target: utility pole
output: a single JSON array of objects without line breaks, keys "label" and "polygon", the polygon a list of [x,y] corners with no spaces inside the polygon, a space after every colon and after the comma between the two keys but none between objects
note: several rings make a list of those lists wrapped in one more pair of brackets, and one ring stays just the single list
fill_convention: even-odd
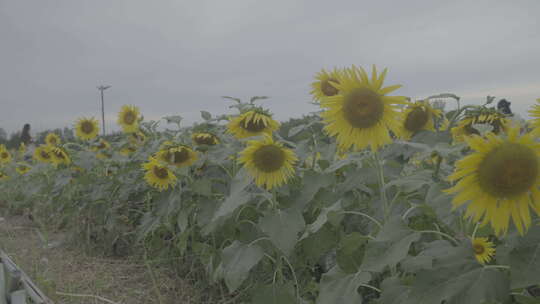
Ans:
[{"label": "utility pole", "polygon": [[97,87],[101,94],[101,102],[102,120],[102,134],[105,135],[105,130],[104,105],[104,95],[103,91],[111,87],[110,85],[104,86],[102,85]]}]

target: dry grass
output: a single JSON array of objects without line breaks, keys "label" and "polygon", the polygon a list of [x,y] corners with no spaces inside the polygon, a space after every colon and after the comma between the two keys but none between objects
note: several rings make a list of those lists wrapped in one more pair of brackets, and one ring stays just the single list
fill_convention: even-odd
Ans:
[{"label": "dry grass", "polygon": [[[95,297],[82,297],[60,295],[56,292],[75,294],[95,295],[109,300],[115,303],[133,304],[142,303],[148,304],[157,303],[163,304],[174,303],[198,303],[196,290],[184,281],[177,279],[170,270],[152,267],[152,275],[142,259],[134,257],[118,259],[94,257],[86,255],[81,249],[68,247],[61,244],[65,238],[62,233],[48,233],[44,235],[32,222],[24,217],[11,217],[0,219],[0,246],[34,281],[42,290],[46,294],[57,303],[75,304],[82,303],[108,303]],[[60,244],[51,248],[46,248],[46,241],[50,244]]]}]

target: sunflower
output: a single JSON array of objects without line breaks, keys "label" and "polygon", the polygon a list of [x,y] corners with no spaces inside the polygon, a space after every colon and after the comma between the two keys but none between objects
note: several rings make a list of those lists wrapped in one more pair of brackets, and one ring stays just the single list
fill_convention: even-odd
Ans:
[{"label": "sunflower", "polygon": [[535,133],[540,133],[540,98],[539,98],[537,99],[536,100],[537,104],[533,105],[532,109],[531,109],[528,111],[529,115],[533,118],[530,122]]},{"label": "sunflower", "polygon": [[315,101],[319,101],[326,97],[338,95],[338,90],[333,83],[340,83],[338,79],[340,76],[340,71],[336,69],[328,73],[325,69],[323,69],[315,75],[316,81],[311,84],[312,89],[311,93]]},{"label": "sunflower", "polygon": [[129,145],[124,147],[120,150],[120,153],[121,155],[128,156],[137,151],[137,148]]},{"label": "sunflower", "polygon": [[402,113],[402,124],[400,128],[397,133],[398,136],[403,139],[408,140],[416,133],[423,130],[435,131],[434,118],[442,115],[442,111],[434,108],[430,105],[429,101],[418,101],[414,103],[409,105]]},{"label": "sunflower", "polygon": [[45,145],[41,145],[34,150],[33,157],[35,160],[46,163],[52,161],[51,149],[50,146]]},{"label": "sunflower", "polygon": [[165,163],[168,163],[169,165],[173,165],[179,168],[182,167],[189,166],[195,162],[198,158],[197,153],[190,148],[186,146],[181,145],[176,147],[169,147],[161,150],[156,153],[156,159]]},{"label": "sunflower", "polygon": [[207,132],[200,132],[192,134],[192,139],[195,144],[200,145],[209,145],[209,146],[218,144],[219,140],[217,136],[211,133]]},{"label": "sunflower", "polygon": [[454,209],[469,202],[465,215],[477,222],[482,219],[482,225],[490,223],[497,235],[507,232],[510,217],[521,235],[531,224],[530,206],[540,215],[540,143],[536,143],[531,133],[519,136],[519,128],[515,127],[509,129],[507,138],[499,137],[492,133],[488,133],[485,138],[475,135],[465,137],[465,141],[475,152],[456,162],[456,171],[447,178],[452,181],[460,180],[446,192],[456,194],[452,201]]},{"label": "sunflower", "polygon": [[0,181],[8,180],[9,178],[9,176],[3,172],[1,170],[0,173]]},{"label": "sunflower", "polygon": [[469,136],[475,134],[480,136],[480,132],[472,126],[476,124],[483,125],[488,125],[492,127],[491,132],[495,134],[499,134],[506,131],[510,125],[510,121],[502,114],[497,112],[493,112],[489,113],[478,113],[473,115],[469,115],[460,120],[456,127],[454,127],[450,130],[455,141],[463,141],[465,136]]},{"label": "sunflower", "polygon": [[154,158],[150,157],[149,161],[142,166],[146,171],[145,175],[145,179],[150,186],[157,188],[161,191],[168,189],[169,186],[173,187],[176,182],[176,176],[170,171],[166,165],[160,162]]},{"label": "sunflower", "polygon": [[143,132],[139,131],[132,133],[129,134],[129,142],[135,145],[143,144],[146,140],[146,136]]},{"label": "sunflower", "polygon": [[84,117],[79,119],[76,123],[75,130],[76,128],[76,136],[83,140],[89,140],[93,139],[98,136],[99,130],[98,122],[96,119],[92,118],[86,118]]},{"label": "sunflower", "polygon": [[110,143],[107,141],[103,139],[100,139],[97,145],[94,145],[91,149],[92,151],[97,152],[110,149],[111,147]]},{"label": "sunflower", "polygon": [[55,133],[48,133],[45,139],[45,144],[51,146],[56,146],[61,144],[61,140],[59,136]]},{"label": "sunflower", "polygon": [[273,131],[277,130],[280,126],[279,122],[273,120],[271,116],[265,111],[259,109],[255,109],[246,112],[232,119],[229,123],[227,127],[229,133],[233,134],[237,139],[241,139],[254,136],[265,134],[271,135]]},{"label": "sunflower", "polygon": [[489,262],[493,256],[495,252],[494,244],[492,242],[488,241],[488,238],[484,237],[477,237],[479,238],[475,238],[471,241],[474,254],[479,263],[484,264]]},{"label": "sunflower", "polygon": [[57,147],[51,147],[50,150],[51,160],[55,165],[66,164],[66,165],[71,163],[71,160],[68,154],[63,148]]},{"label": "sunflower", "polygon": [[270,136],[266,136],[263,140],[257,141],[253,140],[248,142],[248,146],[239,154],[239,162],[244,164],[249,172],[254,178],[256,184],[269,190],[276,186],[280,186],[293,176],[294,172],[294,164],[298,159],[292,150],[283,147],[281,143],[275,142]]},{"label": "sunflower", "polygon": [[18,162],[20,163],[17,163],[16,170],[20,175],[24,175],[25,174],[31,170],[31,167],[27,164],[22,162]]},{"label": "sunflower", "polygon": [[118,123],[122,128],[125,133],[133,133],[139,131],[139,123],[140,115],[138,107],[127,105],[123,105],[118,115]]},{"label": "sunflower", "polygon": [[396,104],[404,104],[406,99],[400,96],[384,96],[402,86],[396,85],[382,88],[387,71],[386,68],[379,76],[374,65],[370,79],[364,69],[354,66],[350,69],[345,70],[338,79],[340,83],[336,83],[336,87],[340,92],[336,95],[328,97],[321,100],[320,106],[325,109],[321,114],[326,125],[324,129],[331,136],[336,136],[339,147],[346,150],[354,146],[358,150],[364,148],[369,145],[374,152],[383,145],[391,142],[389,129],[395,132],[400,128],[399,120],[400,114],[397,110]]},{"label": "sunflower", "polygon": [[4,146],[0,147],[0,165],[6,164],[10,162],[11,162],[12,158],[11,154]]}]

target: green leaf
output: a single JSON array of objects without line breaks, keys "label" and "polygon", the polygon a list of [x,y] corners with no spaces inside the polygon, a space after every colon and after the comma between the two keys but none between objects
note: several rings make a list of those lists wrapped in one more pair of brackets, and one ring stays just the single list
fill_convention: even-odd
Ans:
[{"label": "green leaf", "polygon": [[296,126],[290,129],[288,133],[288,137],[290,138],[293,137],[305,129],[306,125],[302,125]]},{"label": "green leaf", "polygon": [[347,273],[356,273],[358,270],[362,262],[364,252],[363,247],[366,242],[366,237],[358,232],[351,232],[353,233],[344,236],[341,241],[339,247],[337,251],[337,255],[336,259],[338,264],[343,271]]},{"label": "green leaf", "polygon": [[361,272],[353,274],[345,274],[337,265],[328,272],[324,274],[322,277],[320,285],[320,292],[316,302],[318,304],[348,304],[353,303],[362,304],[362,296],[356,291],[361,284],[367,284],[371,279],[371,275],[366,272]]},{"label": "green leaf", "polygon": [[377,236],[375,241],[370,241],[367,246],[361,269],[366,271],[381,272],[387,266],[392,267],[407,257],[408,252],[411,244],[420,238],[420,233],[415,232],[408,227],[406,225],[400,217],[394,217],[387,222]]},{"label": "green leaf", "polygon": [[221,204],[219,208],[214,215],[213,220],[214,221],[221,217],[230,215],[237,208],[246,203],[251,199],[251,194],[245,190],[251,184],[251,180],[247,176],[246,170],[241,170],[233,179],[231,182],[231,186],[230,193],[223,203]]},{"label": "green leaf", "polygon": [[384,280],[381,284],[381,289],[382,291],[380,299],[380,304],[402,304],[405,298],[407,298],[410,291],[410,287],[403,284],[399,277],[389,277]]},{"label": "green leaf", "polygon": [[249,274],[249,272],[261,259],[264,255],[263,250],[257,245],[245,245],[235,240],[231,245],[223,249],[222,255],[223,275],[227,286],[230,292],[234,291],[242,284]]},{"label": "green leaf", "polygon": [[312,224],[308,225],[306,231],[301,238],[302,240],[311,234],[316,233],[329,219],[328,214],[333,211],[338,211],[342,209],[341,204],[341,200],[339,200],[336,202],[331,206],[323,209],[316,220]]},{"label": "green leaf", "polygon": [[304,217],[297,211],[293,209],[288,209],[286,210],[278,210],[267,215],[262,218],[259,223],[261,230],[269,236],[273,244],[282,251],[285,255],[289,256],[298,241],[298,235],[305,227]]},{"label": "green leaf", "polygon": [[510,291],[508,278],[501,270],[484,268],[479,265],[478,267],[470,269],[443,268],[439,269],[424,271],[417,274],[416,279],[412,286],[410,294],[405,304],[431,304],[435,303],[460,304],[497,303],[503,303],[508,299]]},{"label": "green leaf", "polygon": [[536,225],[531,227],[523,237],[516,234],[509,235],[505,245],[497,247],[496,253],[497,255],[497,259],[501,264],[510,266],[511,289],[522,288],[532,285],[540,284],[540,226]]},{"label": "green leaf", "polygon": [[191,185],[191,187],[192,191],[198,194],[206,196],[211,196],[212,194],[212,181],[207,178],[203,178],[205,179],[195,180]]},{"label": "green leaf", "polygon": [[259,286],[252,291],[253,297],[250,303],[255,304],[297,304],[296,300],[294,287],[292,283],[277,285],[265,285]]},{"label": "green leaf", "polygon": [[304,207],[314,198],[321,188],[327,187],[335,183],[335,176],[333,173],[327,174],[321,174],[320,172],[310,171],[305,171],[302,181],[302,190],[298,197],[294,198],[295,200],[295,208],[302,212],[304,211]]},{"label": "green leaf", "polygon": [[205,111],[201,111],[201,117],[205,120],[209,120],[213,117],[212,116],[209,112]]},{"label": "green leaf", "polygon": [[180,124],[183,118],[180,116],[177,115],[173,116],[166,116],[162,118],[165,119],[167,123],[171,123]]}]

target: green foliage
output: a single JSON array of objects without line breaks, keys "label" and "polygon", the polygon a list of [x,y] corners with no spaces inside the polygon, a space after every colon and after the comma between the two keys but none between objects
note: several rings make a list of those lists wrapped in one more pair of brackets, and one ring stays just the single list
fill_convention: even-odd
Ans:
[{"label": "green foliage", "polygon": [[[397,304],[538,303],[532,288],[540,284],[540,227],[536,216],[528,233],[522,236],[511,229],[510,233],[495,240],[497,255],[488,265],[482,265],[475,258],[469,241],[472,234],[487,236],[491,234],[489,227],[475,227],[476,223],[464,221],[462,209],[452,210],[451,201],[453,196],[445,192],[450,186],[446,179],[453,171],[454,163],[468,153],[462,144],[451,144],[450,132],[421,131],[408,142],[396,140],[375,155],[369,151],[351,152],[342,158],[336,156],[336,143],[324,133],[321,118],[314,114],[284,122],[275,136],[294,151],[299,159],[295,177],[282,187],[268,191],[255,186],[247,171],[238,164],[238,154],[246,144],[227,135],[223,122],[227,116],[200,111],[204,122],[193,127],[181,127],[182,117],[168,116],[165,121],[178,127],[173,130],[157,131],[158,122],[142,122],[142,129],[148,140],[137,144],[137,151],[127,157],[117,152],[130,143],[129,136],[122,134],[108,135],[111,158],[99,159],[91,148],[96,142],[84,143],[73,139],[66,130],[57,130],[73,162],[71,166],[54,166],[36,163],[28,174],[18,177],[12,163],[1,169],[14,178],[0,182],[0,200],[11,212],[30,213],[35,220],[72,233],[75,241],[88,249],[119,256],[142,251],[172,267],[182,268],[188,265],[198,270],[198,279],[219,286],[239,303],[275,304],[280,303],[324,304],[347,303]],[[157,151],[165,140],[191,145],[191,132],[210,131],[220,139],[220,145],[198,148],[199,160],[188,168],[172,168],[179,181],[172,189],[160,192],[147,185],[140,165]],[[256,107],[255,103],[266,97],[254,97],[248,103],[233,97],[223,97],[233,102],[231,107],[241,111]],[[441,94],[431,98],[460,98],[452,94]],[[459,112],[445,113],[451,120]],[[47,131],[36,137],[39,142]]]}]

